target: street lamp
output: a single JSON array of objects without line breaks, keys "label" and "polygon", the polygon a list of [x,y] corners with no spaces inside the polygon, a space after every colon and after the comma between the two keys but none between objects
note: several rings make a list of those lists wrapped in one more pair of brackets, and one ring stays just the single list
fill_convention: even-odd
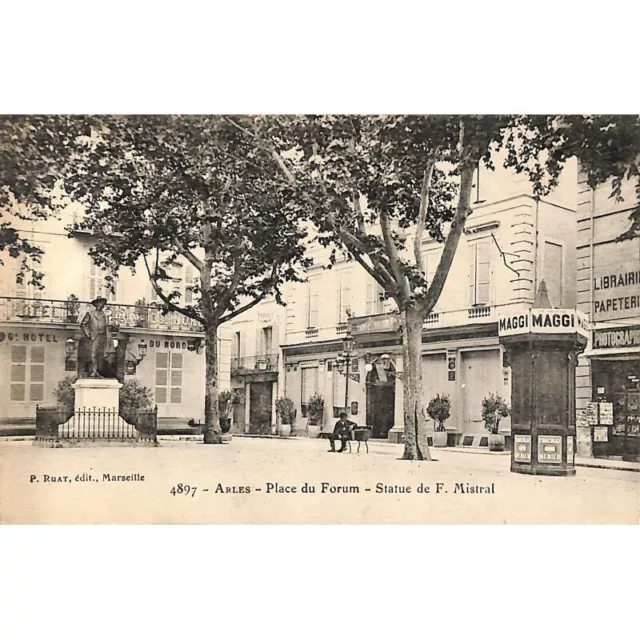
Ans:
[{"label": "street lamp", "polygon": [[345,411],[347,411],[348,406],[349,380],[351,377],[354,381],[358,381],[359,377],[357,374],[353,374],[350,370],[353,361],[357,355],[354,348],[354,341],[351,334],[347,333],[342,340],[343,343],[341,355],[336,358],[336,366],[340,374],[345,375]]}]

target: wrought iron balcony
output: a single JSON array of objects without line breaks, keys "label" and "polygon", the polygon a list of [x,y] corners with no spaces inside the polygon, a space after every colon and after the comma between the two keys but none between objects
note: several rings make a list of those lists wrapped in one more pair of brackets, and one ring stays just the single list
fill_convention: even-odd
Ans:
[{"label": "wrought iron balcony", "polygon": [[276,352],[271,354],[260,354],[249,356],[232,356],[231,361],[231,376],[247,375],[254,373],[273,372],[278,370],[278,365],[279,357]]},{"label": "wrought iron balcony", "polygon": [[[79,324],[87,310],[91,308],[90,302],[79,301],[10,297],[0,297],[0,322],[23,322],[49,324]],[[168,331],[202,332],[202,327],[199,323],[176,312],[163,314],[161,309],[152,305],[130,305],[110,303],[104,308],[109,322],[123,328],[139,328]]]}]

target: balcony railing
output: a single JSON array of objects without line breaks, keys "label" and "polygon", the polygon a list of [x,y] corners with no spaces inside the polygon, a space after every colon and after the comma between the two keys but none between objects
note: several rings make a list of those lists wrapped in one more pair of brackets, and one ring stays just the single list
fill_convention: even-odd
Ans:
[{"label": "balcony railing", "polygon": [[468,317],[471,319],[481,318],[485,318],[491,316],[491,306],[479,306],[477,307],[473,307],[468,310]]},{"label": "balcony railing", "polygon": [[[61,300],[8,297],[0,297],[0,321],[7,322],[35,322],[45,324],[78,324],[91,307],[90,302]],[[176,312],[171,312],[163,314],[161,309],[150,305],[145,306],[108,303],[104,310],[109,322],[121,328],[139,328],[168,331],[179,331],[202,332],[202,326],[194,320]]]},{"label": "balcony railing", "polygon": [[271,354],[260,354],[249,356],[232,356],[231,361],[231,375],[246,375],[252,373],[270,372],[277,371],[279,358],[277,353]]}]

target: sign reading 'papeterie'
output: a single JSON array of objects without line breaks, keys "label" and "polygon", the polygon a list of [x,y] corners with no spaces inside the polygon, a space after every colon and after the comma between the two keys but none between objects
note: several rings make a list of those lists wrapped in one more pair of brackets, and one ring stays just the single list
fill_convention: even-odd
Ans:
[{"label": "sign reading 'papeterie'", "polygon": [[499,336],[504,336],[528,333],[580,333],[586,336],[588,332],[586,316],[579,311],[562,309],[533,309],[500,317],[498,321]]}]

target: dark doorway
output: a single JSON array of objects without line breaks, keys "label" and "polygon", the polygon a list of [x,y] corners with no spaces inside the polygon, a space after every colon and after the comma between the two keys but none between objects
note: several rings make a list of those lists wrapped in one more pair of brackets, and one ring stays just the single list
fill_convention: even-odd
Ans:
[{"label": "dark doorway", "polygon": [[250,383],[250,433],[257,434],[271,434],[272,412],[272,402],[273,384],[269,382]]},{"label": "dark doorway", "polygon": [[366,387],[367,400],[366,407],[366,414],[367,426],[372,427],[372,438],[387,439],[389,430],[394,426],[395,400],[395,372],[391,370],[387,371],[383,370],[380,364],[374,362],[373,369],[367,374]]}]

